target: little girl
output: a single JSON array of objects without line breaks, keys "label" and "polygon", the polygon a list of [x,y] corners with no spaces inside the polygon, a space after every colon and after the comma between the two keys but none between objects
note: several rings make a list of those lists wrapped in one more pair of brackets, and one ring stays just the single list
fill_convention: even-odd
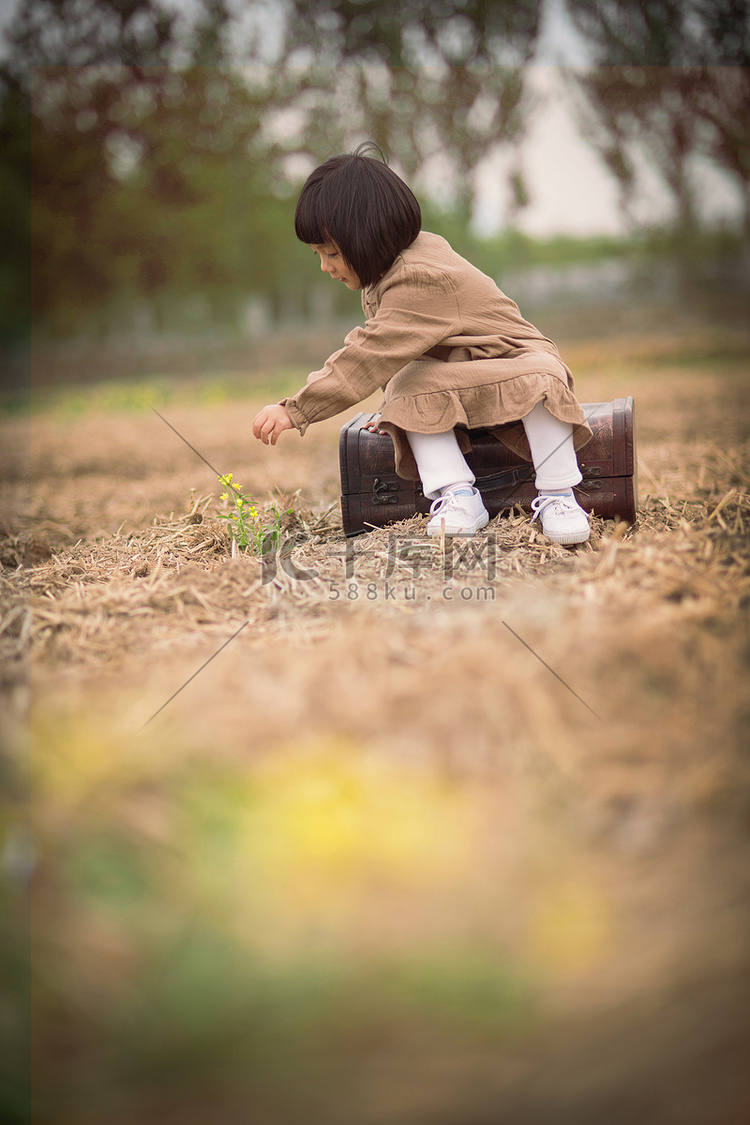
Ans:
[{"label": "little girl", "polygon": [[313,171],[303,187],[295,212],[295,234],[319,256],[322,270],[351,290],[361,290],[365,319],[296,395],[263,408],[253,420],[253,436],[274,445],[283,431],[295,428],[303,435],[310,423],[331,417],[358,404],[380,386],[385,393],[378,421],[369,428],[392,436],[398,475],[410,481],[420,480],[425,496],[433,500],[426,534],[471,536],[490,520],[464,454],[470,450],[472,429],[504,426],[497,436],[533,462],[538,493],[531,505],[548,538],[562,544],[582,543],[589,538],[589,522],[571,489],[582,480],[575,453],[592,435],[574,392],[573,378],[554,344],[523,318],[518,308],[490,279],[453,251],[444,238],[421,231],[421,209],[410,189],[390,168],[361,148],[354,153],[332,157]]}]

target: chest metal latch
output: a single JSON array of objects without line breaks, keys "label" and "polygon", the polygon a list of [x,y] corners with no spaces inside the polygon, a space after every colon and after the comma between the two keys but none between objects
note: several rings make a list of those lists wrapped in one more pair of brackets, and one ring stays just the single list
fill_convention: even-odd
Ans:
[{"label": "chest metal latch", "polygon": [[372,502],[376,505],[395,504],[398,502],[398,498],[399,484],[394,481],[386,481],[376,478],[373,484]]}]

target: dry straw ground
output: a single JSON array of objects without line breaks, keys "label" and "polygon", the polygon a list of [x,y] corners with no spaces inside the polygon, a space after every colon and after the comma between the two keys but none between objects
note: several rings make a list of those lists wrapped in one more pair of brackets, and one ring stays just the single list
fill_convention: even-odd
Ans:
[{"label": "dry straw ground", "polygon": [[[266,450],[247,436],[258,396],[220,393],[221,384],[97,388],[3,423],[2,653],[11,876],[35,886],[35,1029],[40,1121],[125,1125],[144,1121],[319,1122],[334,1125],[634,1122],[740,1125],[750,1112],[746,1059],[750,1044],[748,662],[750,483],[748,338],[742,331],[682,326],[676,333],[570,343],[566,351],[584,402],[632,394],[636,400],[640,509],[634,528],[595,519],[591,544],[570,550],[550,545],[522,513],[498,519],[483,533],[475,555],[451,562],[414,521],[344,543],[337,503],[337,419]],[[283,525],[290,559],[273,570],[231,549],[211,472],[147,409],[150,403],[259,502],[278,488],[294,510]],[[22,827],[29,794],[33,837]]]}]

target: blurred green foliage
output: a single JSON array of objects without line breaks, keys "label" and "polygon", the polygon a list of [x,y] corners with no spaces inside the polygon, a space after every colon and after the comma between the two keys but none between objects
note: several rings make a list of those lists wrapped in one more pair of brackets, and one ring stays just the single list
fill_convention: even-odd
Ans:
[{"label": "blurred green foliage", "polygon": [[161,70],[141,78],[119,68],[96,71],[67,69],[45,73],[32,100],[33,231],[36,266],[31,308],[34,321],[56,335],[68,333],[100,314],[104,329],[114,301],[124,304],[144,298],[162,319],[169,305],[203,292],[210,302],[213,321],[232,323],[238,301],[252,293],[299,293],[294,240],[289,238],[293,203],[273,193],[264,162],[250,158],[250,150],[261,128],[261,109],[239,76],[204,67],[177,73]]},{"label": "blurred green foliage", "polygon": [[153,1100],[240,1095],[245,1110],[272,1105],[278,1121],[312,1097],[341,1111],[340,1076],[365,1063],[372,1049],[400,1052],[427,1040],[434,1048],[489,1044],[524,1033],[536,1017],[532,975],[481,920],[487,909],[474,872],[483,853],[473,798],[456,783],[367,754],[355,743],[329,736],[298,746],[277,747],[265,761],[218,755],[145,732],[137,739],[96,723],[39,715],[33,737],[34,866],[33,1003],[36,1120],[95,1120],[145,1120]]},{"label": "blurred green foliage", "polygon": [[631,206],[638,181],[638,162],[644,160],[659,176],[672,197],[683,239],[675,249],[688,277],[694,255],[693,239],[700,226],[701,187],[696,172],[696,158],[707,159],[733,179],[740,200],[745,241],[750,240],[750,5],[749,0],[653,0],[649,3],[615,0],[593,5],[587,0],[568,0],[569,14],[585,37],[593,66],[574,75],[569,85],[576,91],[584,132],[620,186],[623,207]]},{"label": "blurred green foliage", "polygon": [[83,385],[58,384],[35,387],[32,392],[13,390],[0,395],[0,414],[53,413],[63,421],[86,415],[112,412],[143,413],[168,404],[214,405],[231,400],[235,401],[267,399],[275,401],[294,393],[309,372],[303,367],[279,367],[274,370],[259,372],[250,380],[245,372],[229,373],[213,372],[202,377],[176,379],[168,375],[99,380]]},{"label": "blurred green foliage", "polygon": [[30,327],[31,258],[30,249],[30,204],[31,134],[28,106],[20,89],[0,85],[0,237],[4,250],[0,258],[0,339],[24,338]]},{"label": "blurred green foliage", "polygon": [[31,1024],[30,1011],[31,977],[29,933],[31,914],[29,892],[29,880],[36,859],[35,848],[28,818],[29,787],[20,765],[20,756],[5,752],[6,746],[0,749],[0,978],[3,984],[0,999],[0,1119],[10,1125],[22,1125],[30,1120],[31,1076]]},{"label": "blurred green foliage", "polygon": [[[510,9],[488,12],[484,3],[466,3],[459,17],[444,0],[367,1],[355,7],[287,0],[275,7],[276,46],[265,43],[270,13],[258,2],[242,14],[222,0],[200,0],[182,13],[160,0],[22,0],[6,34],[10,53],[0,71],[0,98],[4,137],[0,193],[13,234],[0,283],[0,340],[24,339],[31,323],[39,339],[132,330],[140,309],[149,320],[148,330],[237,326],[252,295],[262,296],[273,321],[286,306],[313,318],[314,283],[291,236],[295,191],[314,164],[371,136],[411,175],[441,151],[449,155],[459,193],[466,192],[473,166],[489,147],[513,141],[524,125],[525,90],[518,64],[528,58],[538,31],[540,0],[523,0]],[[33,286],[28,285],[29,249],[34,261]],[[335,313],[341,294],[328,300]],[[31,188],[31,213],[23,195]]]},{"label": "blurred green foliage", "polygon": [[[0,267],[0,344],[50,339],[245,329],[250,301],[268,325],[334,316],[351,308],[344,292],[326,290],[294,239],[292,221],[296,192],[312,166],[333,153],[373,138],[416,187],[425,205],[425,227],[435,229],[494,277],[508,267],[589,259],[623,249],[610,240],[534,242],[513,231],[512,222],[530,198],[514,153],[536,108],[525,75],[541,30],[541,0],[502,5],[444,0],[278,0],[273,16],[260,0],[239,8],[222,0],[198,0],[183,11],[161,0],[21,0],[7,31],[6,57],[0,68],[0,229],[5,247]],[[632,200],[638,154],[644,152],[676,201],[678,230],[667,251],[680,257],[688,278],[700,260],[698,202],[691,161],[705,155],[732,175],[745,203],[745,238],[750,228],[747,59],[750,40],[750,5],[717,0],[639,6],[623,0],[596,7],[571,1],[570,8],[598,65],[570,79],[589,138],[621,186],[624,207]],[[508,231],[485,241],[471,229],[477,165],[501,151],[510,158]]]}]

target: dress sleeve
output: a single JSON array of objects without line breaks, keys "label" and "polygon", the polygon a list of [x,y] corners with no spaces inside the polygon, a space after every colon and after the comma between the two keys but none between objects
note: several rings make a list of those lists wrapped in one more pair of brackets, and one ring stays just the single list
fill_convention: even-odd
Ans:
[{"label": "dress sleeve", "polygon": [[303,434],[310,423],[327,419],[360,402],[386,383],[404,366],[458,331],[459,319],[458,308],[452,285],[446,277],[411,267],[402,270],[386,285],[378,310],[362,327],[357,327],[346,337],[342,348],[329,357],[322,369],[309,375],[306,385],[295,395],[282,401],[295,427]]}]

